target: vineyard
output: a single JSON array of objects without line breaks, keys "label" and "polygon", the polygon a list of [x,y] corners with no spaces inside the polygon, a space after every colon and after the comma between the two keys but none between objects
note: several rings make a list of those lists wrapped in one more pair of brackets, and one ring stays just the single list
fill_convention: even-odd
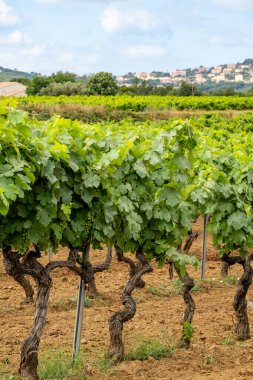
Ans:
[{"label": "vineyard", "polygon": [[178,110],[197,110],[201,109],[206,110],[253,110],[253,97],[240,97],[232,96],[228,97],[222,96],[189,96],[185,97],[169,96],[141,96],[117,95],[115,96],[29,96],[26,98],[19,99],[15,98],[3,99],[1,101],[2,106],[5,104],[10,104],[11,106],[15,106],[27,104],[34,105],[43,104],[41,105],[51,104],[64,105],[64,106],[72,104],[90,106],[104,106],[108,109],[140,111],[148,110],[161,110],[165,109]]},{"label": "vineyard", "polygon": [[[226,371],[235,363],[241,368],[236,378],[252,378],[253,373],[248,364],[252,355],[251,327],[253,313],[247,302],[247,294],[252,283],[253,205],[253,114],[249,112],[228,119],[217,114],[205,114],[184,119],[175,118],[156,122],[148,120],[144,122],[124,119],[117,122],[105,121],[85,124],[81,122],[56,116],[44,121],[20,109],[26,104],[81,104],[87,106],[104,106],[114,109],[141,111],[155,109],[252,110],[253,98],[216,98],[136,97],[29,97],[24,100],[9,99],[0,101],[0,240],[4,269],[13,281],[1,275],[1,306],[0,323],[4,330],[0,352],[0,375],[7,380],[13,371],[13,363],[8,357],[11,351],[5,346],[12,334],[7,326],[8,314],[18,337],[23,336],[18,374],[21,378],[36,379],[65,378],[61,373],[56,378],[42,373],[45,355],[38,358],[41,338],[44,353],[59,344],[71,346],[77,278],[86,284],[85,331],[81,346],[87,361],[84,365],[85,374],[65,377],[71,379],[114,378],[131,379],[146,378],[183,379],[230,379],[232,372],[218,378],[217,371],[227,364]],[[207,267],[206,281],[199,281],[199,266],[203,218],[208,215],[208,250],[213,259]],[[128,350],[133,336],[145,340],[139,353]],[[48,336],[47,307],[51,318],[58,320]],[[104,372],[93,363],[87,364],[96,354],[103,364]],[[19,347],[15,338],[11,350],[17,364]],[[222,349],[220,336],[225,332],[223,347],[232,345],[233,352]],[[190,371],[181,372],[185,362]],[[11,305],[22,302],[25,298],[19,309]],[[191,356],[197,362],[191,366]],[[64,302],[59,305],[61,292]],[[64,353],[57,361],[65,360]],[[8,310],[7,299],[12,302]],[[150,370],[145,374],[146,363]],[[177,357],[181,364],[174,364]],[[217,369],[212,375],[212,366]]]}]

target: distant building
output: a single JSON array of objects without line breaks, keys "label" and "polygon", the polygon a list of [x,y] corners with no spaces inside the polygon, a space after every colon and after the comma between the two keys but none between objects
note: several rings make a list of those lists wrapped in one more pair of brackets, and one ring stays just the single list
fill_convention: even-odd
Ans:
[{"label": "distant building", "polygon": [[173,78],[172,82],[177,84],[178,83],[186,81],[185,80],[185,78],[183,77],[176,77],[174,78]]},{"label": "distant building", "polygon": [[220,74],[222,71],[222,67],[220,66],[215,66],[212,70],[211,72],[215,74]]},{"label": "distant building", "polygon": [[243,63],[231,64],[226,64],[209,67],[203,66],[202,65],[194,68],[178,69],[170,73],[160,71],[144,72],[130,73],[124,76],[119,76],[116,78],[119,85],[125,83],[132,84],[135,77],[141,80],[151,81],[149,82],[154,86],[161,86],[169,84],[179,86],[182,81],[185,81],[189,83],[194,83],[200,85],[207,82],[211,85],[219,82],[223,82],[231,84],[242,82],[249,85],[253,83],[253,59],[248,59]]},{"label": "distant building", "polygon": [[233,68],[229,67],[225,68],[224,67],[223,72],[224,74],[228,74],[233,72]]},{"label": "distant building", "polygon": [[27,87],[20,83],[16,82],[0,82],[0,96],[15,96],[19,97],[20,96],[22,97],[27,96],[26,91],[26,89]]},{"label": "distant building", "polygon": [[197,84],[201,84],[206,82],[206,80],[203,76],[202,74],[196,74],[196,82]]},{"label": "distant building", "polygon": [[244,78],[242,74],[236,74],[235,77],[235,81],[243,81]]},{"label": "distant building", "polygon": [[236,64],[227,64],[227,68],[235,69],[236,68]]},{"label": "distant building", "polygon": [[242,64],[240,65],[241,69],[250,69],[251,67],[251,65],[247,64]]},{"label": "distant building", "polygon": [[116,76],[116,81],[123,82],[124,80],[124,76]]},{"label": "distant building", "polygon": [[182,76],[184,77],[186,76],[186,72],[188,71],[185,70],[177,70],[171,73],[172,78],[173,77],[178,77]]},{"label": "distant building", "polygon": [[210,68],[206,67],[201,66],[194,69],[197,73],[203,73],[208,71],[209,69]]},{"label": "distant building", "polygon": [[215,82],[218,82],[225,81],[226,77],[225,79],[225,75],[221,74],[216,76],[213,78],[214,83]]},{"label": "distant building", "polygon": [[136,77],[139,79],[144,80],[148,80],[150,76],[150,73],[146,72],[139,72],[141,73],[136,73],[135,76]]},{"label": "distant building", "polygon": [[171,78],[169,76],[167,77],[161,77],[159,78],[160,82],[160,83],[164,84],[168,84],[172,82]]}]

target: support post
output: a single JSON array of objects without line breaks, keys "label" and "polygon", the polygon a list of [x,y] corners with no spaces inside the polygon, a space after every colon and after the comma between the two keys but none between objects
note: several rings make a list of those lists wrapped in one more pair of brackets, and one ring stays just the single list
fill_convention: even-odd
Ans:
[{"label": "support post", "polygon": [[201,280],[203,280],[205,275],[206,258],[207,250],[207,228],[208,218],[209,220],[208,214],[205,214],[204,217],[203,238],[202,254],[201,267]]},{"label": "support post", "polygon": [[[73,348],[72,359],[72,363],[74,363],[77,358],[79,354],[82,331],[84,312],[85,290],[85,285],[84,280],[80,279],[78,294],[77,306],[76,313],[76,317],[74,333]],[[86,244],[82,254],[82,266],[85,267],[85,265],[89,259],[90,244]]]}]

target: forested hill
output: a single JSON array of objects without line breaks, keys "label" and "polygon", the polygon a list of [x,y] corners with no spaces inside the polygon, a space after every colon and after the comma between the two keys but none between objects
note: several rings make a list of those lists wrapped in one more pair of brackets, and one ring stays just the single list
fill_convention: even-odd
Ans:
[{"label": "forested hill", "polygon": [[26,78],[31,79],[38,75],[38,73],[32,72],[28,73],[28,72],[19,71],[15,69],[14,70],[0,66],[0,82],[7,81],[8,81],[14,78]]}]

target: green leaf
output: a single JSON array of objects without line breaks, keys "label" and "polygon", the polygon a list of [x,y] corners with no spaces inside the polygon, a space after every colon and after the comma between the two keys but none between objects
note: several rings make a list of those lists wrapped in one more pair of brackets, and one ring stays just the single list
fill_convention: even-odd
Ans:
[{"label": "green leaf", "polygon": [[42,208],[39,206],[38,205],[37,210],[36,219],[45,227],[46,227],[50,224],[51,220],[51,218],[46,210]]},{"label": "green leaf", "polygon": [[52,226],[52,230],[54,231],[55,235],[59,242],[62,238],[62,228],[58,225],[55,223],[53,223]]},{"label": "green leaf", "polygon": [[234,230],[236,230],[237,231],[243,227],[245,227],[248,225],[248,221],[244,213],[238,210],[237,210],[229,216],[227,222],[229,227],[230,226],[234,228]]},{"label": "green leaf", "polygon": [[86,188],[90,188],[93,187],[98,188],[100,184],[100,178],[98,175],[88,174],[87,174],[82,177],[84,181],[84,184]]},{"label": "green leaf", "polygon": [[61,209],[69,222],[70,219],[71,211],[71,207],[70,205],[62,204],[61,207]]},{"label": "green leaf", "polygon": [[167,187],[163,189],[158,191],[157,194],[157,198],[162,201],[166,201],[165,202],[168,206],[173,207],[177,205],[179,203],[180,199],[178,191],[176,189],[169,187]]}]

